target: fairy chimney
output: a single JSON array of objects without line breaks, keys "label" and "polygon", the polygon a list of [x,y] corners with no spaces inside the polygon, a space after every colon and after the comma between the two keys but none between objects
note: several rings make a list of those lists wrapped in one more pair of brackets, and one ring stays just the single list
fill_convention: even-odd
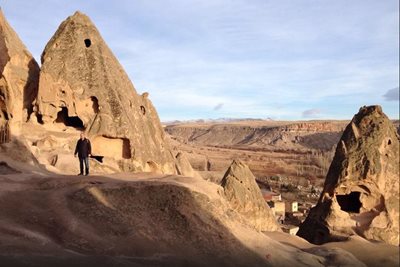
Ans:
[{"label": "fairy chimney", "polygon": [[399,242],[399,137],[393,124],[383,112],[380,106],[370,106],[361,108],[346,128],[338,145],[334,158],[327,175],[323,191],[317,205],[310,212],[304,223],[300,227],[298,235],[313,243],[319,244],[330,241],[342,239],[354,234],[358,234],[368,239],[381,241],[398,246]]},{"label": "fairy chimney", "polygon": [[41,58],[42,63],[37,104],[38,114],[44,124],[63,123],[68,126],[85,130],[93,142],[93,151],[102,156],[118,159],[120,168],[124,171],[141,171],[157,166],[157,171],[165,173],[176,173],[174,158],[165,139],[165,135],[156,111],[146,94],[142,95],[138,94],[128,76],[89,18],[80,12],[76,12],[62,23],[43,51]]},{"label": "fairy chimney", "polygon": [[238,160],[234,160],[226,172],[221,182],[221,186],[224,188],[225,195],[230,203],[231,207],[249,221],[254,228],[260,231],[280,231],[280,228],[271,210],[265,201],[253,175],[248,166]]},{"label": "fairy chimney", "polygon": [[37,94],[39,77],[39,67],[37,63],[20,39],[16,33],[9,24],[0,9],[0,98],[0,126],[9,123],[12,134],[17,136],[20,132],[22,123],[28,120],[33,110],[33,102]]},{"label": "fairy chimney", "polygon": [[177,174],[180,175],[192,177],[197,178],[202,178],[202,177],[199,172],[195,171],[192,167],[186,155],[182,152],[178,152],[175,158],[176,158],[176,164]]}]

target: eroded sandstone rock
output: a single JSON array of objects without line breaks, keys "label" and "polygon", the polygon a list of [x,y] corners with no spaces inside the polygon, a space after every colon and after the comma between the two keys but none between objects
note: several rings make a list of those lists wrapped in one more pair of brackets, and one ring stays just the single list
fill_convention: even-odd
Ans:
[{"label": "eroded sandstone rock", "polygon": [[399,245],[399,137],[392,123],[383,112],[380,106],[362,107],[345,130],[337,148],[336,153],[327,175],[323,191],[316,207],[311,210],[309,215],[300,228],[298,235],[314,243],[318,244],[347,237],[353,234],[358,234],[368,239],[383,241],[395,245]]},{"label": "eroded sandstone rock", "polygon": [[200,174],[197,171],[193,170],[193,169],[189,161],[183,152],[178,152],[176,156],[176,164],[177,174],[185,176],[198,178],[202,178]]},{"label": "eroded sandstone rock", "polygon": [[79,129],[84,129],[93,143],[93,150],[96,155],[105,156],[117,161],[122,171],[141,171],[156,168],[156,172],[169,173],[176,173],[174,158],[165,139],[164,133],[156,111],[148,97],[148,93],[139,95],[122,67],[102,38],[97,29],[88,17],[77,11],[73,16],[68,17],[60,26],[46,46],[41,58],[42,66],[37,104],[39,116],[45,124],[60,123]]},{"label": "eroded sandstone rock", "polygon": [[22,122],[27,121],[33,109],[33,102],[37,94],[39,77],[39,66],[13,29],[9,24],[0,9],[0,126],[8,122],[13,135],[20,133]]},{"label": "eroded sandstone rock", "polygon": [[260,231],[280,231],[280,228],[271,210],[265,201],[253,175],[247,165],[238,160],[234,160],[221,181],[221,185],[224,189],[226,197],[233,209],[243,215],[251,224],[255,228]]}]

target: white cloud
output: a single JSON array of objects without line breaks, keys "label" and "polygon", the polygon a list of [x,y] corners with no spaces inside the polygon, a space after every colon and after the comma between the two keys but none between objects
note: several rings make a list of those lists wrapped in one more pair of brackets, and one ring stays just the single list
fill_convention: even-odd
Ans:
[{"label": "white cloud", "polygon": [[216,105],[213,109],[214,111],[218,111],[219,110],[223,107],[224,103],[220,103]]},{"label": "white cloud", "polygon": [[321,114],[321,110],[319,109],[309,109],[304,111],[303,110],[302,116],[305,118],[309,118],[316,117]]}]

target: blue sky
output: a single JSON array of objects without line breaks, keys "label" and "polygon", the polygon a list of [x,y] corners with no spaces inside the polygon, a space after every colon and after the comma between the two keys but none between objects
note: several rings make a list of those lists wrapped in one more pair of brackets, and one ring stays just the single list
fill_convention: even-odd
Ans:
[{"label": "blue sky", "polygon": [[0,0],[2,10],[9,22],[38,61],[45,45],[65,18],[79,10],[87,14],[96,25],[107,43],[124,67],[139,93],[148,92],[162,120],[232,117],[230,118],[270,118],[278,120],[315,119],[350,119],[362,105],[379,104],[390,118],[399,119],[399,4],[397,0],[334,0],[152,0],[81,1],[75,0],[62,1],[52,0]]}]

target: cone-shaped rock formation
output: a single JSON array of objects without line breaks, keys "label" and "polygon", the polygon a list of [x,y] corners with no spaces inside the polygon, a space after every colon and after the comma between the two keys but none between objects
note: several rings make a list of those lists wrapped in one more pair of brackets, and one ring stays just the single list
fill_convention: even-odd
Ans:
[{"label": "cone-shaped rock formation", "polygon": [[88,17],[77,11],[73,16],[68,17],[60,26],[46,46],[41,58],[42,66],[38,96],[38,113],[44,123],[62,122],[66,125],[85,130],[93,141],[93,148],[96,153],[106,157],[111,157],[118,160],[120,169],[127,171],[134,171],[149,170],[166,173],[176,173],[174,158],[165,139],[164,133],[156,111],[148,97],[148,92],[139,96],[124,70],[107,45],[94,25]]},{"label": "cone-shaped rock formation", "polygon": [[37,94],[39,78],[39,66],[13,29],[6,20],[0,9],[0,110],[0,125],[4,125],[5,123],[9,123],[12,134],[19,134],[22,122],[26,121],[32,112],[33,106],[33,102]]},{"label": "cone-shaped rock formation", "polygon": [[358,234],[368,239],[379,240],[395,245],[399,245],[399,137],[393,124],[382,111],[381,106],[362,107],[352,120],[345,130],[341,139],[338,144],[334,158],[327,175],[323,191],[316,207],[311,210],[309,215],[298,231],[298,235],[314,243],[318,244],[346,237],[353,234]]},{"label": "cone-shaped rock formation", "polygon": [[198,178],[202,178],[202,177],[198,172],[193,169],[188,159],[184,153],[183,152],[179,152],[176,156],[176,164],[177,174],[185,176]]},{"label": "cone-shaped rock formation", "polygon": [[259,231],[280,231],[280,228],[271,210],[265,201],[253,175],[248,166],[238,160],[234,160],[230,167],[229,167],[222,180],[221,185],[224,189],[226,197],[234,210],[241,214]]}]

